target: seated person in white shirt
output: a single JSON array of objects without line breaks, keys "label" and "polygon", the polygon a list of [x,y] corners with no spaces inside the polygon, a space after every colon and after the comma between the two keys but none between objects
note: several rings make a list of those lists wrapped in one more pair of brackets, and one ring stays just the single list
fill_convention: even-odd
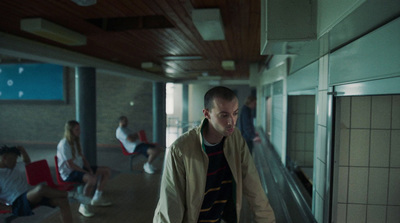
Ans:
[{"label": "seated person in white shirt", "polygon": [[[25,166],[31,162],[30,157],[22,146],[12,147],[2,146],[0,149],[0,202],[11,206],[13,215],[18,216],[26,216],[33,215],[32,209],[39,205],[43,205],[53,207],[59,207],[62,220],[64,223],[73,221],[68,198],[69,197],[76,199],[83,203],[90,203],[90,198],[77,193],[58,190],[42,184],[36,186],[32,186],[27,183],[25,170]],[[22,156],[22,162],[17,162],[18,156]]]},{"label": "seated person in white shirt", "polygon": [[150,144],[146,143],[140,141],[138,133],[132,132],[128,127],[128,118],[125,116],[121,116],[119,119],[119,126],[116,130],[116,137],[124,146],[128,152],[138,152],[146,156],[148,160],[143,167],[146,173],[152,174],[156,171],[152,163],[157,156],[159,155],[162,150],[162,148],[154,144]]},{"label": "seated person in white shirt", "polygon": [[[80,132],[81,134],[80,124],[75,120],[69,120],[65,125],[64,138],[60,140],[57,146],[57,155],[59,172],[63,180],[69,182],[76,182],[85,184],[83,191],[83,194],[87,196],[92,196],[94,188],[95,191],[90,203],[92,206],[109,206],[113,203],[104,198],[103,193],[105,187],[111,175],[111,169],[106,166],[91,165],[84,155],[80,140]],[[90,209],[92,208],[87,204],[81,203],[78,210],[80,214],[86,217],[91,217],[95,215]]]}]

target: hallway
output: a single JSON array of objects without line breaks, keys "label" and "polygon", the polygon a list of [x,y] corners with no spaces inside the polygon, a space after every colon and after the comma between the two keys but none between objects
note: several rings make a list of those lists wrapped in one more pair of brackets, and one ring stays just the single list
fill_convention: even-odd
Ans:
[{"label": "hallway", "polygon": [[[109,166],[112,170],[112,178],[106,186],[105,193],[106,198],[112,201],[113,205],[109,207],[93,207],[94,217],[90,218],[86,218],[79,214],[77,210],[79,205],[76,201],[71,200],[71,206],[74,222],[86,223],[119,222],[151,223],[155,208],[158,201],[158,197],[163,157],[157,158],[155,165],[159,170],[153,175],[146,174],[142,170],[142,166],[145,161],[143,156],[135,157],[133,161],[133,171],[129,171],[129,158],[122,155],[121,147],[98,147],[97,157],[98,165]],[[293,197],[290,186],[283,168],[273,151],[268,145],[264,138],[262,144],[256,144],[254,151],[255,162],[260,174],[261,180],[264,188],[268,191],[267,195],[275,212],[277,223],[288,223],[292,222],[301,223],[315,222],[310,214],[301,208],[301,203]],[[32,161],[43,159],[47,160],[51,169],[54,181],[55,177],[54,158],[56,145],[28,144],[25,147],[30,156]],[[34,210],[35,216],[21,217],[14,220],[13,223],[20,223],[24,222],[37,223],[47,223],[60,222],[60,217],[58,209],[53,209],[46,207],[39,207]],[[251,213],[247,206],[245,201],[240,223],[250,223],[252,218]],[[0,221],[2,221],[6,215],[0,215]]]}]

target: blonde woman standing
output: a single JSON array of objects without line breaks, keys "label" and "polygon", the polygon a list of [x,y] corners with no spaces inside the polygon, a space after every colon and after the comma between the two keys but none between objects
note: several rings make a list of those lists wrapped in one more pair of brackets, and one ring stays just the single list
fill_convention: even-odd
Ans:
[{"label": "blonde woman standing", "polygon": [[[91,205],[100,206],[108,206],[112,204],[102,196],[104,187],[111,174],[111,171],[109,167],[101,166],[91,166],[83,154],[80,142],[80,126],[78,122],[74,120],[70,120],[65,125],[64,139],[61,139],[57,147],[57,151],[58,165],[61,177],[64,181],[85,183],[84,191],[84,195],[91,197],[94,188],[97,182],[97,187],[91,201]],[[86,217],[91,217],[95,214],[90,211],[89,205],[81,204],[79,208],[79,213]]]}]

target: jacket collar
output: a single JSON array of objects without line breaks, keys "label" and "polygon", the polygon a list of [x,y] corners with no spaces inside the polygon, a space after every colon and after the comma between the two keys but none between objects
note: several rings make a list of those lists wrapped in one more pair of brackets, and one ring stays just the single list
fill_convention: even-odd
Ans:
[{"label": "jacket collar", "polygon": [[204,151],[205,151],[204,138],[203,134],[203,130],[206,125],[208,125],[208,119],[206,118],[204,118],[201,123],[199,127],[198,128],[199,133],[198,131],[198,133],[201,146],[203,150]]}]

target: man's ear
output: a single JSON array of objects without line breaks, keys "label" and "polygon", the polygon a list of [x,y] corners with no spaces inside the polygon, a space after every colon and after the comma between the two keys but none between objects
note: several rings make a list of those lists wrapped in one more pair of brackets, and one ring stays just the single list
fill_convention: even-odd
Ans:
[{"label": "man's ear", "polygon": [[208,109],[203,109],[203,113],[205,117],[205,118],[210,119],[210,113]]}]

